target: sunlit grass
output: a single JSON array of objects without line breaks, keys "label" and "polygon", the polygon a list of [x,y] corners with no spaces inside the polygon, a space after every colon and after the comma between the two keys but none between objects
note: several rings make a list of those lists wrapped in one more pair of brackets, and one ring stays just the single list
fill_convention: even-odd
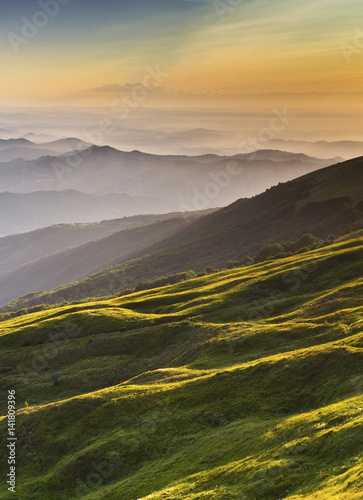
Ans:
[{"label": "sunlit grass", "polygon": [[[1,398],[5,402],[8,388],[17,390],[18,477],[18,499],[60,499],[203,499],[358,499],[363,479],[361,436],[363,420],[363,282],[361,277],[362,239],[357,238],[284,259],[199,277],[183,283],[106,300],[60,307],[18,317],[0,323]],[[0,469],[7,470],[6,457],[1,456]],[[9,498],[2,484],[0,498]],[[0,425],[5,430],[4,410]]]}]

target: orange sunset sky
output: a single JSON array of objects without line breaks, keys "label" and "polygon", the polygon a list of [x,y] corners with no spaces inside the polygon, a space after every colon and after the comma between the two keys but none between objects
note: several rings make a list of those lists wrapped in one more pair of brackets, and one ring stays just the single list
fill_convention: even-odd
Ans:
[{"label": "orange sunset sky", "polygon": [[22,0],[2,8],[0,58],[1,62],[0,106],[42,106],[53,105],[108,106],[115,100],[131,94],[143,101],[141,86],[146,86],[147,106],[176,107],[180,105],[232,107],[244,102],[252,94],[289,94],[289,100],[296,105],[309,103],[313,106],[322,102],[316,94],[325,95],[326,107],[355,109],[363,103],[363,15],[363,3],[359,0],[308,0],[304,2],[293,0],[137,0],[133,2],[111,0],[103,2],[94,0],[47,0],[36,2]]}]

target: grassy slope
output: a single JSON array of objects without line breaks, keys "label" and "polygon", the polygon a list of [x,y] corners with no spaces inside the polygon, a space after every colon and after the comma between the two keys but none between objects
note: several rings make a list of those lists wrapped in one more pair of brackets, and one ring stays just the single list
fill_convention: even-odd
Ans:
[{"label": "grassy slope", "polygon": [[[358,500],[361,496],[363,465],[361,438],[363,419],[362,375],[363,349],[363,281],[361,276],[363,249],[361,237],[289,258],[222,272],[172,286],[105,301],[55,309],[13,319],[0,324],[1,401],[5,401],[7,389],[16,388],[19,411],[17,418],[18,452],[18,499],[30,500],[78,498],[86,500],[107,499],[224,499],[327,499]],[[59,372],[59,385],[54,385],[51,378],[53,372]],[[7,470],[2,453],[0,469]],[[8,498],[2,484],[0,498]]]},{"label": "grassy slope", "polygon": [[92,297],[110,295],[109,289],[119,292],[126,288],[134,288],[139,281],[155,278],[191,269],[199,272],[208,266],[224,267],[227,260],[234,259],[239,260],[248,254],[254,256],[263,244],[291,240],[297,241],[304,233],[311,232],[318,237],[324,238],[332,234],[340,234],[355,225],[363,225],[363,157],[346,162],[322,169],[284,184],[280,184],[251,199],[240,200],[225,208],[201,218],[176,234],[150,247],[150,254],[143,257],[103,271],[82,281],[30,300],[22,300],[13,305],[9,305],[9,310],[15,310],[37,304],[48,303],[53,304],[68,300],[77,300]]}]

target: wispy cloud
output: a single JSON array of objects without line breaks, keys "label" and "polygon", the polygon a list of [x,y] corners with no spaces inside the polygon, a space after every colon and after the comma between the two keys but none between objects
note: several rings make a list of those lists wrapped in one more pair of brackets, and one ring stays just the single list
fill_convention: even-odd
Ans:
[{"label": "wispy cloud", "polygon": [[[75,95],[87,87],[95,95],[129,92],[143,80],[146,66],[160,65],[171,75],[163,81],[164,87],[180,89],[182,93],[197,93],[202,89],[211,94],[305,91],[354,91],[362,89],[363,68],[358,54],[349,66],[341,53],[341,44],[354,37],[355,26],[363,30],[359,20],[363,18],[363,5],[361,0],[262,0],[137,0],[108,0],[106,4],[96,0],[72,0],[33,37],[23,44],[21,54],[15,56],[9,44],[0,44],[0,58],[2,65],[1,95],[5,98],[41,96],[58,98],[63,95]],[[19,0],[15,3],[7,3],[1,11],[0,28],[6,41],[7,29],[20,34],[24,16],[32,23],[34,12],[40,8],[38,2]],[[225,15],[219,16],[215,5],[226,6]]]},{"label": "wispy cloud", "polygon": [[[93,89],[93,91],[106,94],[108,93],[112,94],[117,93],[125,93],[132,92],[136,88],[144,85],[140,82],[136,82],[134,83],[127,83],[123,84],[115,83],[109,83],[98,86]],[[163,88],[156,85],[150,84],[147,88],[148,91],[160,90]]]}]

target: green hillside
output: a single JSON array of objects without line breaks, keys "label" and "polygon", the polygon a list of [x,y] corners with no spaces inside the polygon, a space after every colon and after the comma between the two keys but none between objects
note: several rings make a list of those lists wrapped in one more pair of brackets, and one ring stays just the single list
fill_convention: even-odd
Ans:
[{"label": "green hillside", "polygon": [[[1,400],[6,401],[8,389],[16,389],[17,408],[17,498],[21,500],[106,499],[270,500],[281,499],[357,500],[362,498],[363,460],[361,440],[363,419],[363,280],[362,276],[363,238],[358,237],[286,258],[203,276],[175,285],[107,300],[57,308],[19,317],[0,323]],[[0,455],[0,470],[8,470],[5,453]],[[0,498],[9,499],[6,487],[1,483]],[[7,423],[2,416],[0,423],[4,437]]]},{"label": "green hillside", "polygon": [[[83,300],[89,297],[100,297],[114,293],[119,293],[128,288],[134,288],[141,281],[150,280],[171,274],[191,270],[201,273],[206,267],[225,268],[228,261],[234,260],[238,264],[244,264],[247,256],[256,256],[263,245],[289,241],[296,243],[305,233],[311,233],[316,237],[322,239],[350,232],[363,226],[363,157],[322,169],[286,183],[280,184],[253,198],[239,200],[227,207],[200,218],[175,234],[149,247],[149,254],[135,260],[130,260],[121,265],[106,269],[79,282],[71,284],[51,292],[25,298],[0,310],[17,310],[44,303],[53,304],[60,303],[65,300]],[[11,283],[0,281],[4,292],[11,289]]]}]

